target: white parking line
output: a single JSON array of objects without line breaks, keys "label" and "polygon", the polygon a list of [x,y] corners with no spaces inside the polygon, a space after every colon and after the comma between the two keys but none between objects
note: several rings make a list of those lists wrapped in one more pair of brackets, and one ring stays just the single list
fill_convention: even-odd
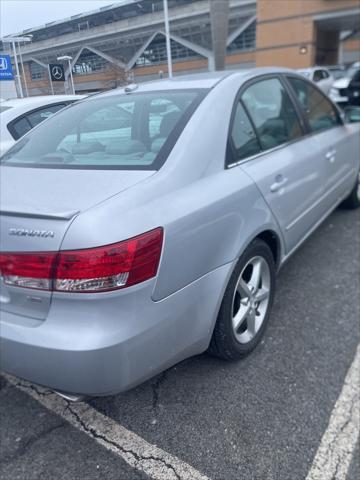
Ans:
[{"label": "white parking line", "polygon": [[9,382],[35,399],[51,411],[60,416],[78,429],[82,431],[99,443],[119,456],[132,467],[144,472],[154,480],[209,480],[208,478],[186,463],[176,457],[149,443],[139,436],[120,425],[110,418],[104,415],[85,403],[70,403],[50,391],[15,378],[9,375],[4,375]]},{"label": "white parking line", "polygon": [[[85,403],[70,403],[50,391],[13,377],[9,375],[3,375],[10,383],[31,396],[51,411],[65,419],[76,428],[82,431],[99,443],[119,456],[132,467],[145,473],[155,480],[210,480],[206,476],[178,458],[147,442],[141,437],[125,428]],[[306,480],[345,480],[356,445],[359,433],[360,350],[359,345],[354,359],[347,373],[342,390],[331,415],[328,426],[323,436]]]},{"label": "white parking line", "polygon": [[316,454],[311,468],[305,480],[346,480],[347,474],[356,445],[359,434],[359,402],[360,380],[360,345],[359,345],[354,359],[350,367],[346,376],[344,385],[331,415],[328,426],[323,436],[319,447]]}]

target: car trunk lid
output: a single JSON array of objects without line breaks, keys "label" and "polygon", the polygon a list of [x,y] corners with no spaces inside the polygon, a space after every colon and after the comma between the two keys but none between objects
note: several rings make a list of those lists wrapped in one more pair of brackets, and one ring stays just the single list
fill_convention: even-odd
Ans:
[{"label": "car trunk lid", "polygon": [[[0,178],[0,252],[57,252],[61,247],[63,238],[73,219],[82,212],[131,187],[155,173],[153,171],[117,170],[83,170],[9,167],[2,167]],[[50,306],[51,296],[50,291],[18,287],[6,285],[1,277],[0,284],[0,306],[3,311],[41,320],[46,318]]]}]

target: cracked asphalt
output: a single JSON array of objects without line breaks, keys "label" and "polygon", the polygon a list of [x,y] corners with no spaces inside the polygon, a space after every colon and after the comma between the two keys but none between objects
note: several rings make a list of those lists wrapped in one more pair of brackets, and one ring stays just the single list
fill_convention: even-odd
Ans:
[{"label": "cracked asphalt", "polygon": [[[278,277],[278,288],[271,321],[263,342],[251,356],[239,363],[227,363],[204,354],[187,360],[125,394],[90,400],[90,406],[147,441],[184,461],[213,480],[305,480],[356,351],[360,336],[360,211],[337,210],[284,266]],[[63,479],[86,480],[90,479],[125,480],[148,479],[147,475],[129,466],[124,460],[5,380],[0,381],[0,480]],[[359,449],[357,445],[346,480],[357,480],[360,476]]]}]

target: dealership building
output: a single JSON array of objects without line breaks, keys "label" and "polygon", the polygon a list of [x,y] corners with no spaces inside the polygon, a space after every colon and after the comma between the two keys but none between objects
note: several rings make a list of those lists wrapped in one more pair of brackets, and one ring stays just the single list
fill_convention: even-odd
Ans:
[{"label": "dealership building", "polygon": [[[171,51],[174,75],[205,71],[223,67],[229,69],[274,65],[295,68],[359,61],[360,39],[360,8],[358,0],[168,0],[170,25]],[[13,32],[17,36],[28,36],[32,41],[20,44],[21,55],[18,59],[23,90],[30,95],[50,94],[52,86],[56,93],[70,92],[70,69],[65,61],[65,82],[50,82],[48,64],[59,63],[58,57],[71,56],[70,64],[77,93],[93,92],[117,87],[132,81],[140,82],[167,75],[167,61],[164,23],[163,0],[123,0],[111,5],[20,32]],[[10,44],[3,42],[0,46],[1,53],[10,53]]]}]

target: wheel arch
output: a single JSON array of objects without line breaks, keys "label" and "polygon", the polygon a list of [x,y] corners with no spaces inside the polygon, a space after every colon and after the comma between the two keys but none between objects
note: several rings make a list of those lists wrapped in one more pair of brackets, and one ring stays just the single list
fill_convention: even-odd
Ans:
[{"label": "wheel arch", "polygon": [[273,255],[276,267],[276,269],[278,269],[280,265],[281,253],[281,243],[280,239],[278,235],[275,231],[269,229],[261,232],[254,238],[257,238],[263,240],[269,247]]}]

